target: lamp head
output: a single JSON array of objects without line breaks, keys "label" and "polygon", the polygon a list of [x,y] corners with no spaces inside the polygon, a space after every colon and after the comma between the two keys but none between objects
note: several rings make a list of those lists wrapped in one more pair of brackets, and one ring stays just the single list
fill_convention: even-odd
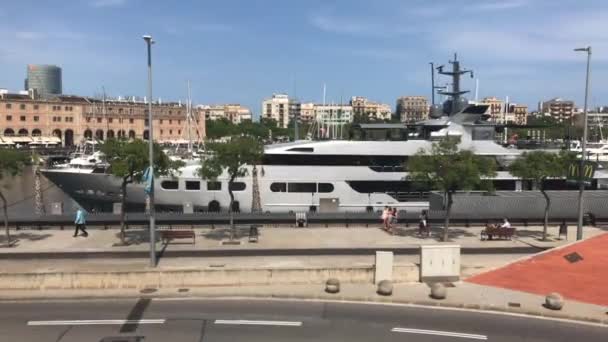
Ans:
[{"label": "lamp head", "polygon": [[143,39],[148,42],[148,41],[150,42],[152,41],[152,37],[149,35],[145,35],[141,37],[143,38]]},{"label": "lamp head", "polygon": [[579,51],[589,52],[592,49],[589,47],[585,47],[587,48],[576,48],[573,50],[578,52]]}]

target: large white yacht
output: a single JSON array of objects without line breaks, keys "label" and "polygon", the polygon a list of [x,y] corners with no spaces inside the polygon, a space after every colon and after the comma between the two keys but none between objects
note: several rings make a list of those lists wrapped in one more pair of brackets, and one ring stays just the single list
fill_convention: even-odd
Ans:
[{"label": "large white yacht", "polygon": [[[433,142],[446,136],[460,136],[460,148],[471,150],[478,155],[495,158],[498,166],[497,176],[492,179],[495,189],[516,191],[531,189],[530,182],[517,179],[506,171],[510,162],[520,154],[521,150],[505,148],[494,141],[496,126],[488,121],[488,105],[470,104],[459,96],[467,92],[459,89],[460,75],[471,71],[461,69],[455,57],[452,71],[440,72],[453,78],[453,89],[442,93],[452,98],[442,110],[439,106],[432,106],[431,119],[412,125],[400,124],[360,124],[348,140],[301,141],[266,146],[261,162],[255,166],[247,166],[248,176],[236,180],[232,187],[238,210],[245,212],[260,210],[265,212],[314,211],[371,211],[387,206],[410,210],[421,210],[428,207],[428,190],[407,180],[407,159],[421,150],[430,150]],[[185,205],[191,205],[195,210],[224,211],[229,207],[228,178],[226,173],[214,181],[201,180],[198,174],[201,161],[188,163],[175,177],[161,177],[155,180],[155,204],[161,208],[179,209]],[[89,173],[75,172],[70,169],[48,168],[42,173],[77,201],[86,206],[105,206],[106,211],[113,203],[120,202],[120,180],[104,172],[100,167]],[[142,183],[128,185],[127,203],[132,206],[145,206],[146,198]],[[562,190],[576,187],[561,179],[547,181],[546,189]],[[596,177],[590,187],[599,188],[602,181]],[[595,172],[602,177],[608,178],[607,174]]]}]

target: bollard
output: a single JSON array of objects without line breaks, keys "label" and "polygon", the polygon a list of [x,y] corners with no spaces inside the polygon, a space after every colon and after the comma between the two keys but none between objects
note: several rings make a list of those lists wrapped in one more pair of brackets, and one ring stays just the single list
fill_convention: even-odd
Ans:
[{"label": "bollard", "polygon": [[324,290],[328,293],[333,293],[331,294],[338,293],[340,290],[340,281],[336,278],[331,278],[326,281],[326,290]]},{"label": "bollard", "polygon": [[562,296],[558,293],[553,292],[547,295],[545,299],[545,303],[544,306],[549,309],[554,310],[561,310],[564,304],[564,300]]},{"label": "bollard", "polygon": [[380,295],[387,296],[388,296],[392,295],[393,289],[393,285],[391,281],[389,280],[383,280],[378,283],[377,293]]},{"label": "bollard", "polygon": [[431,298],[442,300],[440,299],[445,299],[447,295],[447,288],[441,283],[433,283],[431,286],[431,295],[430,293]]}]

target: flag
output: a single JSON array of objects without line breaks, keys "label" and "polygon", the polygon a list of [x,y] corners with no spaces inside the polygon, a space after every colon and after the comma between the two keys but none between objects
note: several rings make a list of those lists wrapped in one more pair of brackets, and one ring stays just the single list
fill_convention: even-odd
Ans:
[{"label": "flag", "polygon": [[142,182],[146,183],[145,184],[144,191],[148,194],[150,194],[152,192],[153,180],[153,174],[154,173],[150,172],[150,167],[148,167],[144,172],[143,176],[142,177]]}]

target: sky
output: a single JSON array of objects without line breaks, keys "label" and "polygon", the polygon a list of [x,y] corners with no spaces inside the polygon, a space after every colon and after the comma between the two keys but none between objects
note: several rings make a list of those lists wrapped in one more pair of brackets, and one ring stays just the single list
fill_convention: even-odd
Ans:
[{"label": "sky", "polygon": [[[186,0],[104,0],[20,1],[0,0],[0,88],[22,90],[27,64],[56,64],[63,68],[63,93],[90,96],[102,93],[102,86],[109,96],[145,96],[147,90],[146,47],[141,35],[148,34],[154,36],[153,59],[154,96],[166,101],[187,99],[187,80],[191,81],[193,101],[198,104],[241,103],[259,115],[262,100],[277,92],[286,92],[305,101],[322,102],[323,84],[327,87],[327,102],[347,102],[351,96],[362,96],[394,106],[397,97],[405,95],[430,95],[430,63],[445,64],[457,53],[463,67],[474,70],[475,78],[479,79],[479,97],[495,96],[536,108],[538,101],[556,97],[572,99],[581,107],[584,95],[586,55],[572,49],[591,45],[593,49],[590,106],[606,105],[608,92],[603,81],[608,73],[608,1],[602,0],[323,0],[190,1]],[[475,79],[466,77],[462,86],[472,91],[468,98],[474,98]],[[444,77],[436,77],[441,86],[449,81]]]}]

